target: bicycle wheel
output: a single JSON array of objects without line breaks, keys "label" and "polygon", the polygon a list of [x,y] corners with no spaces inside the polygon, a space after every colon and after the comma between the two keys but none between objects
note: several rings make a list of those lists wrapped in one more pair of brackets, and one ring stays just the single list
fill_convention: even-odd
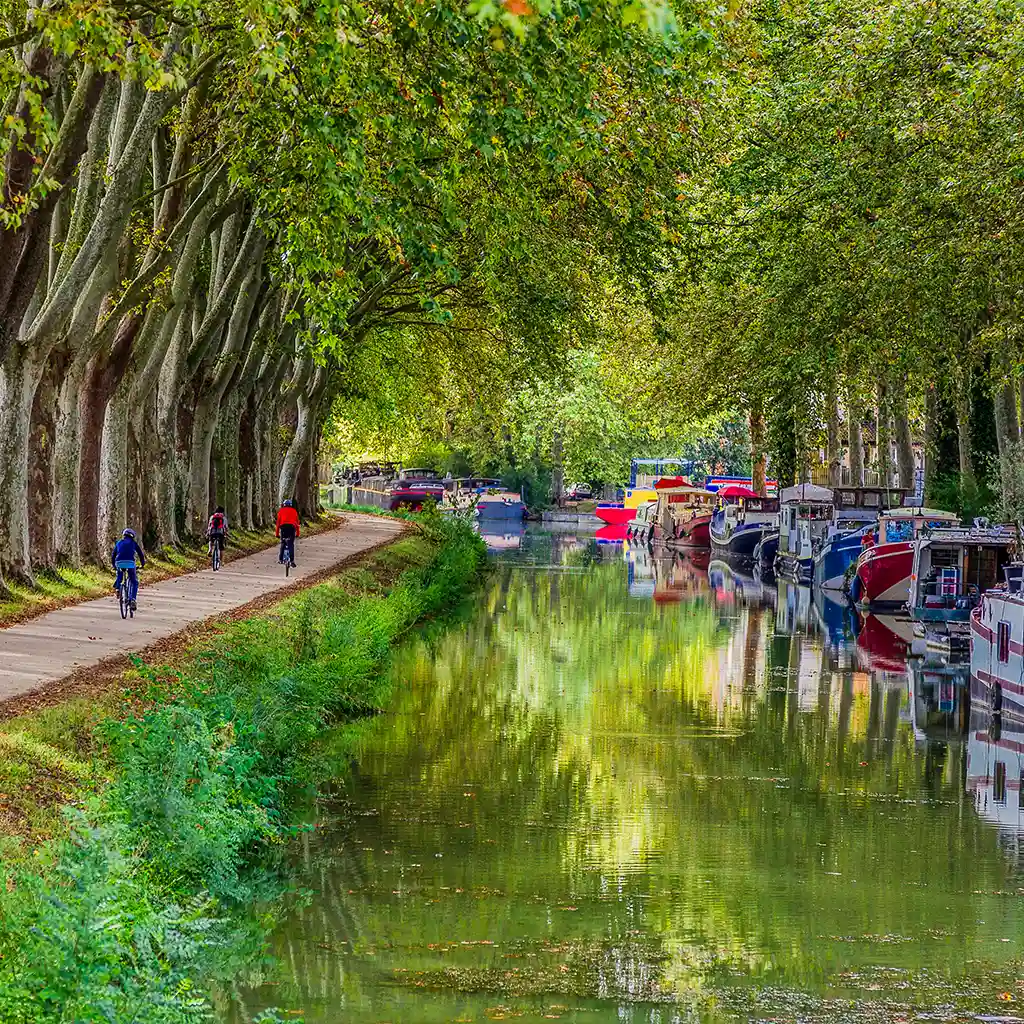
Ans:
[{"label": "bicycle wheel", "polygon": [[212,568],[215,572],[219,570],[221,562],[220,544],[215,540],[212,546]]},{"label": "bicycle wheel", "polygon": [[119,590],[119,602],[120,612],[122,619],[127,619],[130,609],[130,603],[128,599],[129,588],[127,582],[123,582]]},{"label": "bicycle wheel", "polygon": [[287,556],[284,561],[285,573],[286,578],[290,575],[290,561]]}]

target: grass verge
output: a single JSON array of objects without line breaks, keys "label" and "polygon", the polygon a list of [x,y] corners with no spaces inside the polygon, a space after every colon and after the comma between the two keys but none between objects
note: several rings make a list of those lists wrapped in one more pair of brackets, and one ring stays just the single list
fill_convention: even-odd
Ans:
[{"label": "grass verge", "polygon": [[[374,711],[385,701],[380,666],[394,643],[418,622],[451,608],[482,569],[484,546],[464,524],[429,516],[419,532],[376,554],[372,565],[353,568],[280,604],[271,615],[230,623],[174,669],[138,669],[136,684],[112,706],[98,710],[55,708],[6,723],[0,732],[0,754],[14,751],[34,776],[52,778],[52,796],[68,798],[59,830],[49,810],[51,837],[29,848],[23,840],[0,880],[0,1004],[6,1024],[139,1021],[182,1024],[210,1020],[207,984],[233,975],[262,956],[264,939],[288,882],[282,861],[317,773],[308,752],[329,722]],[[61,727],[60,714],[78,719],[76,728]],[[19,782],[9,775],[0,784],[11,789]]]},{"label": "grass verge", "polygon": [[[52,610],[109,595],[114,571],[105,566],[84,565],[37,571],[35,587],[9,582],[10,597],[0,599],[0,628],[24,621]],[[205,545],[147,553],[146,569],[142,575],[142,586],[209,567],[209,554]],[[248,531],[232,529],[224,559],[226,563],[264,549],[277,543],[273,530]],[[311,535],[335,528],[340,524],[335,516],[326,516],[303,525],[304,533]]]}]

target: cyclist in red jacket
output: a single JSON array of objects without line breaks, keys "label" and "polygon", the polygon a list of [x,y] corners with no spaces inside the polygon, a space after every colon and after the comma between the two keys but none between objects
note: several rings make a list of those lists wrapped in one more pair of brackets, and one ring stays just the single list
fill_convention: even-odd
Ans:
[{"label": "cyclist in red jacket", "polygon": [[298,514],[291,499],[285,499],[278,513],[275,533],[281,540],[279,560],[283,565],[286,559],[286,553],[291,567],[296,567],[295,558],[295,539],[299,536],[300,528],[300,522]]}]

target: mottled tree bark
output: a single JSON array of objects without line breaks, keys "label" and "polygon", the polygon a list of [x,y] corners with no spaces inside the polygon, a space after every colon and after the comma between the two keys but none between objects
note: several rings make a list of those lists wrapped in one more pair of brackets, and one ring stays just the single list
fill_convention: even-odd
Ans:
[{"label": "mottled tree bark", "polygon": [[851,385],[848,390],[848,394],[846,406],[850,469],[850,483],[854,486],[862,486],[864,482],[864,471],[863,416],[863,409],[854,391],[855,385]]},{"label": "mottled tree bark", "polygon": [[748,416],[751,450],[752,478],[752,489],[759,495],[766,496],[766,464],[765,421],[762,403],[758,398],[752,401]]},{"label": "mottled tree bark", "polygon": [[879,485],[886,487],[891,486],[893,473],[892,450],[890,427],[890,418],[891,414],[889,398],[889,388],[887,383],[881,376],[876,384],[876,457]]},{"label": "mottled tree bark", "polygon": [[909,405],[905,381],[900,380],[894,384],[892,392],[892,404],[897,457],[897,467],[900,487],[913,490],[915,483],[915,462],[909,414]]}]

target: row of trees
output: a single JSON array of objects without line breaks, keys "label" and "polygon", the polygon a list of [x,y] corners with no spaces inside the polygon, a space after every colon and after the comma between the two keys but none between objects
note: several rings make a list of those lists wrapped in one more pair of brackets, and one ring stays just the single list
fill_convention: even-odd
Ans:
[{"label": "row of trees", "polygon": [[731,25],[727,51],[735,63],[702,135],[714,157],[680,185],[687,218],[651,298],[665,312],[662,322],[673,343],[637,334],[633,347],[614,356],[624,371],[649,381],[648,398],[690,415],[733,403],[749,413],[755,446],[771,454],[774,469],[783,479],[806,476],[821,450],[833,467],[843,458],[856,476],[863,471],[868,426],[878,474],[911,480],[912,440],[924,440],[929,488],[964,505],[982,502],[985,479],[1002,492],[1007,512],[1020,503],[1022,319],[1024,215],[1019,129],[1023,112],[1024,26],[1019,3],[959,0],[941,4],[904,0],[880,7],[857,0],[831,0],[825,3],[745,4]]},{"label": "row of trees", "polygon": [[111,536],[130,521],[151,545],[173,545],[199,533],[217,501],[239,525],[262,526],[284,495],[315,506],[315,455],[326,416],[336,402],[383,402],[396,389],[417,389],[426,403],[433,383],[452,375],[497,387],[553,362],[593,318],[593,295],[621,274],[636,240],[666,222],[667,188],[688,148],[696,75],[704,61],[699,32],[676,29],[670,11],[656,3],[564,5],[534,13],[529,6],[392,3],[380,8],[330,0],[297,3],[168,0],[0,0],[0,454],[0,565],[5,579],[31,580],[35,569],[102,556]]},{"label": "row of trees", "polygon": [[[1023,321],[1024,249],[1019,128],[1024,110],[1024,24],[1019,2],[957,0],[937,6],[924,0],[899,0],[882,10],[858,0],[777,4],[756,1],[729,8],[715,24],[699,100],[687,113],[692,145],[666,185],[671,215],[650,220],[621,246],[616,280],[594,282],[584,324],[573,339],[579,351],[555,387],[557,402],[546,401],[547,383],[470,400],[504,425],[520,421],[521,391],[549,433],[563,411],[584,439],[594,417],[607,425],[607,443],[599,452],[618,465],[651,446],[670,447],[693,426],[727,410],[748,417],[756,476],[766,457],[780,480],[851,477],[914,483],[915,447],[923,444],[930,499],[969,511],[1000,504],[1007,515],[1024,513]],[[567,461],[593,464],[586,439],[565,449]],[[446,400],[442,407],[458,418],[459,401]],[[563,409],[571,394],[580,399],[575,413]]]}]

